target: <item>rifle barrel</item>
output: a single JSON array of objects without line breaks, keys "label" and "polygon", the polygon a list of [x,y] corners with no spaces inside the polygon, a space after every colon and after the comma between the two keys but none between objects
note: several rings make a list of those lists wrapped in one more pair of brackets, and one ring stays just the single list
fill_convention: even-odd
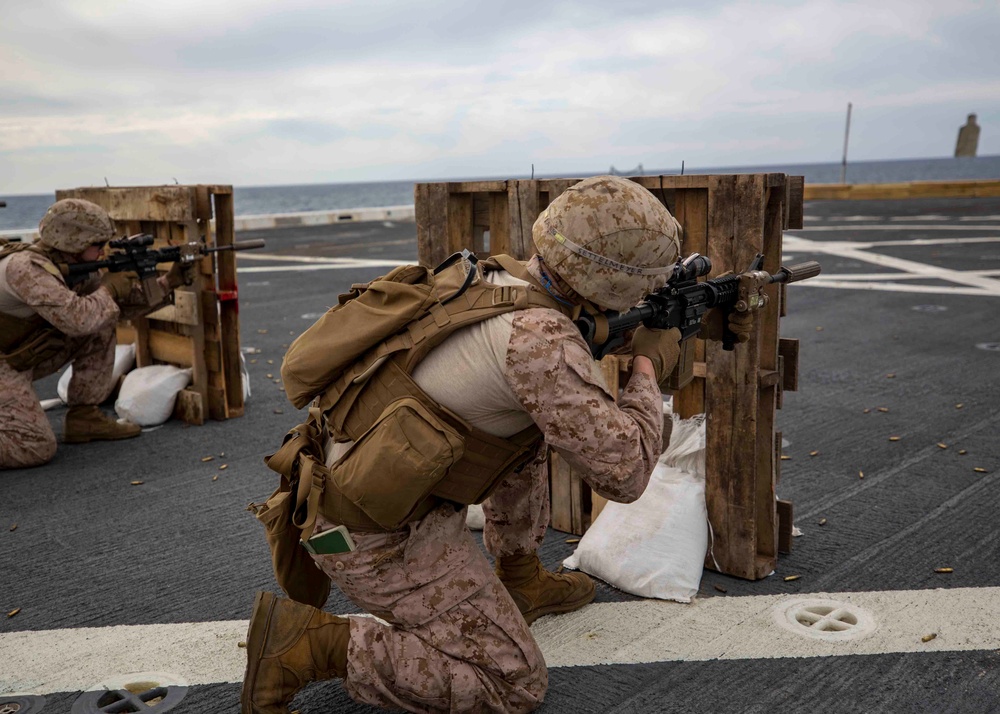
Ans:
[{"label": "rifle barrel", "polygon": [[262,239],[254,239],[252,240],[244,241],[222,246],[216,246],[205,248],[206,252],[216,252],[232,250],[234,251],[256,249],[265,247],[265,241]]},{"label": "rifle barrel", "polygon": [[785,267],[781,267],[779,271],[773,275],[772,282],[777,282],[792,283],[814,277],[820,274],[821,270],[820,264],[815,261],[808,261],[793,266]]}]

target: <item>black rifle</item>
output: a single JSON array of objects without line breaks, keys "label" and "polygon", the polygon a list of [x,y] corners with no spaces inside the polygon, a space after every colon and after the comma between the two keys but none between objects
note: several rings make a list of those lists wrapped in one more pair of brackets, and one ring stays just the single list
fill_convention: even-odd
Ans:
[{"label": "black rifle", "polygon": [[137,274],[150,305],[158,303],[165,297],[156,282],[158,276],[157,265],[164,263],[179,263],[183,266],[191,264],[208,254],[224,251],[233,251],[263,248],[266,243],[260,239],[213,247],[194,242],[157,249],[148,248],[154,243],[154,236],[147,234],[139,234],[134,236],[110,241],[108,245],[113,251],[104,260],[76,263],[65,263],[58,265],[69,286],[73,286],[85,280],[91,275],[103,268],[110,272],[132,271]]},{"label": "black rifle", "polygon": [[[718,307],[729,313],[734,310],[741,312],[757,309],[767,304],[767,296],[763,291],[765,286],[774,283],[792,283],[819,275],[821,268],[817,262],[810,261],[789,267],[782,267],[773,275],[762,270],[764,255],[759,253],[746,272],[698,282],[698,278],[707,275],[712,269],[711,261],[706,257],[695,253],[674,265],[674,270],[664,287],[649,294],[640,305],[626,312],[595,316],[583,312],[576,321],[596,360],[600,359],[624,343],[624,334],[642,324],[651,329],[679,329],[683,341],[699,334],[703,317],[709,308]],[[737,338],[727,327],[723,335],[723,349],[733,350]]]}]

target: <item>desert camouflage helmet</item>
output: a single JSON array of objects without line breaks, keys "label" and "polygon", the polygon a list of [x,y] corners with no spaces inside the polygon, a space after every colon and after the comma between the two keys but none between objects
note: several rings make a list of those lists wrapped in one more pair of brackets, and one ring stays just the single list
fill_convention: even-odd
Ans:
[{"label": "desert camouflage helmet", "polygon": [[581,296],[592,302],[614,310],[623,311],[633,307],[648,293],[663,286],[678,258],[682,231],[680,225],[667,209],[647,190],[635,182],[612,176],[597,176],[577,183],[554,200],[533,224],[533,241],[544,262]]},{"label": "desert camouflage helmet", "polygon": [[82,199],[64,199],[56,202],[48,210],[39,223],[39,241],[45,245],[65,253],[76,254],[83,252],[89,245],[105,243],[114,236],[114,229],[112,220],[106,211],[96,204]]}]

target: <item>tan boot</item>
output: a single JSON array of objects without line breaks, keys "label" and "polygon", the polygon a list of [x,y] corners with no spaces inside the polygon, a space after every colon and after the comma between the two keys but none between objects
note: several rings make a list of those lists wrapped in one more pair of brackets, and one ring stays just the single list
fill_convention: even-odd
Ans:
[{"label": "tan boot", "polygon": [[536,553],[498,557],[496,564],[496,574],[505,586],[529,625],[542,615],[570,612],[579,609],[593,600],[595,593],[594,581],[584,573],[551,573],[543,568]]},{"label": "tan boot", "polygon": [[309,682],[346,676],[349,619],[328,614],[321,610],[265,592],[258,592],[255,602],[247,636],[247,664],[241,696],[242,714],[288,714],[287,706],[297,692]]},{"label": "tan boot", "polygon": [[70,444],[83,443],[100,440],[113,440],[124,439],[138,436],[141,432],[141,426],[127,422],[120,423],[115,419],[104,413],[98,406],[89,406],[78,405],[69,407],[65,416],[64,427],[64,442]]}]

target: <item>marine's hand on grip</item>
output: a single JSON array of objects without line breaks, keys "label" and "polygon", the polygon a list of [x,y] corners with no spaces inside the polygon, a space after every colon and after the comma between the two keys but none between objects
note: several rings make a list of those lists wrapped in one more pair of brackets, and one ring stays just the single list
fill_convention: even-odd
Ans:
[{"label": "marine's hand on grip", "polygon": [[138,284],[138,283],[133,273],[124,272],[105,272],[101,279],[102,286],[108,291],[116,302],[122,302],[127,301]]},{"label": "marine's hand on grip", "polygon": [[632,355],[637,356],[645,356],[652,362],[657,383],[661,384],[668,378],[676,365],[680,352],[680,331],[674,327],[668,330],[657,330],[639,326],[635,331],[632,341]]}]

